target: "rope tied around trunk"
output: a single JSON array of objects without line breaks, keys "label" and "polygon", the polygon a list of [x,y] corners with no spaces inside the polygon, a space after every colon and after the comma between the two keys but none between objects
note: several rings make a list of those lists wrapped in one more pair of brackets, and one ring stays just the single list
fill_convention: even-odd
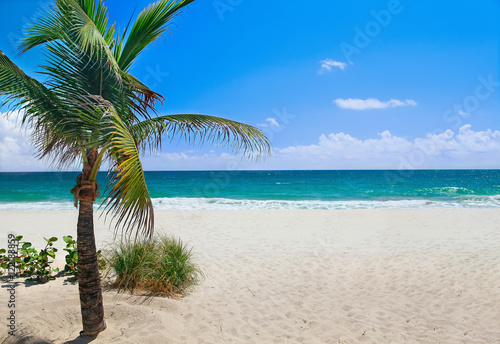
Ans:
[{"label": "rope tied around trunk", "polygon": [[90,202],[95,202],[96,198],[100,196],[99,190],[99,186],[96,181],[87,181],[83,180],[83,173],[80,173],[77,177],[77,185],[70,192],[74,195],[74,206],[77,207],[78,205],[78,200]]}]

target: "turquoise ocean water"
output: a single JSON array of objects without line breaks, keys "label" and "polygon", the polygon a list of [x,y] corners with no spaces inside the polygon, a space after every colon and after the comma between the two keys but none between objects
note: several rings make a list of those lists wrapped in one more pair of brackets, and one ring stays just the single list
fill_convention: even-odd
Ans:
[{"label": "turquoise ocean water", "polygon": [[[381,171],[367,170],[365,171],[206,171],[146,172],[148,187],[156,209],[342,209],[377,208],[500,208],[500,170],[451,170]],[[69,190],[75,185],[77,172],[52,172],[34,173],[0,173],[0,210],[15,209],[73,209],[73,200]],[[99,183],[105,185],[106,174],[102,172],[99,176]],[[97,203],[102,202],[102,196]]]}]

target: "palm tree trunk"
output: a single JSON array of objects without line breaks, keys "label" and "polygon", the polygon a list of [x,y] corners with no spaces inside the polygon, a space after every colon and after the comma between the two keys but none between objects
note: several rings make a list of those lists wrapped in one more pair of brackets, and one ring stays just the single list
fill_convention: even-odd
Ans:
[{"label": "palm tree trunk", "polygon": [[95,336],[106,328],[103,305],[102,292],[95,241],[93,218],[93,202],[86,200],[80,199],[77,229],[78,265],[78,279],[81,309],[83,328],[82,334],[86,336]]},{"label": "palm tree trunk", "polygon": [[87,336],[94,336],[106,329],[106,325],[104,317],[103,301],[101,284],[95,240],[93,217],[93,205],[99,193],[99,186],[95,180],[92,180],[91,173],[96,163],[98,153],[96,147],[86,151],[86,162],[84,162],[83,171],[77,176],[77,185],[71,191],[75,197],[75,205],[79,199],[79,213],[77,227],[78,272],[78,280],[81,310],[83,327],[82,335]]}]

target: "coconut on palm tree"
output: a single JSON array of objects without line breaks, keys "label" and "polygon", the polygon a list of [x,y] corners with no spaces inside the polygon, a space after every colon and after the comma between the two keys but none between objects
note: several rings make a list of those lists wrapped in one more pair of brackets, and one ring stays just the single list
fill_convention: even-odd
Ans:
[{"label": "coconut on palm tree", "polygon": [[162,140],[180,136],[190,141],[197,139],[227,146],[246,155],[268,153],[270,149],[269,141],[260,130],[248,125],[214,116],[190,114],[157,115],[156,104],[164,99],[128,72],[138,55],[167,29],[168,25],[181,9],[195,0],[164,0],[156,2],[142,11],[134,22],[122,32],[117,31],[115,24],[109,26],[107,9],[101,0],[55,0],[54,4],[30,24],[20,45],[22,52],[41,45],[45,48],[45,64],[41,66],[44,80],[40,82],[26,74],[0,50],[0,95],[6,96],[6,103],[22,112],[21,124],[32,130],[31,138],[40,158],[50,158],[59,166],[84,165],[72,191],[79,212],[77,226],[79,289],[84,335],[93,336],[105,329],[102,295],[94,235],[93,216],[93,205],[100,192],[96,178],[102,163],[109,167],[108,190],[104,203],[108,213],[114,217],[116,225],[128,232],[135,231],[151,236],[154,228],[153,207],[146,183],[140,156],[146,150],[156,152],[161,146]]}]

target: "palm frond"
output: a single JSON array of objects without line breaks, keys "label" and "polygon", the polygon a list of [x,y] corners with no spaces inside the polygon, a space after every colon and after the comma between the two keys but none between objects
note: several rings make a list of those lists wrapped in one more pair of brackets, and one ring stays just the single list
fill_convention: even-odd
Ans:
[{"label": "palm frond", "polygon": [[25,31],[25,38],[21,40],[20,45],[21,52],[24,52],[38,45],[50,42],[54,40],[61,39],[64,32],[61,22],[62,22],[61,13],[52,4],[41,13],[34,18]]},{"label": "palm frond", "polygon": [[108,214],[111,212],[116,220],[116,228],[124,223],[125,231],[130,233],[135,228],[142,231],[144,235],[152,236],[154,228],[154,216],[152,202],[147,187],[138,149],[133,136],[113,108],[112,108],[109,122],[112,129],[107,143],[104,147],[108,154],[109,160],[114,163],[110,168],[110,175],[108,189],[110,189],[105,202],[105,206]]},{"label": "palm frond", "polygon": [[56,99],[50,90],[35,79],[28,76],[1,51],[0,52],[0,95],[4,95],[8,97],[4,104],[11,103],[16,103],[17,108],[25,110],[38,105],[42,106],[43,105],[49,106],[54,103]]},{"label": "palm frond", "polygon": [[55,7],[48,8],[44,14],[37,17],[32,24],[29,25],[26,31],[26,36],[21,42],[21,48],[23,52],[43,43],[49,43],[55,41],[60,41],[69,47],[76,43],[80,50],[92,57],[96,55],[102,60],[102,56],[106,56],[105,62],[108,64],[118,82],[121,83],[121,78],[120,69],[116,60],[111,46],[114,38],[115,30],[115,25],[107,28],[108,16],[107,10],[101,1],[97,2],[93,0],[57,0]]},{"label": "palm frond", "polygon": [[105,39],[109,46],[114,38],[115,32],[115,25],[111,25],[108,29],[108,21],[109,17],[107,8],[104,4],[103,0],[77,0],[78,5],[80,6],[87,16],[94,24],[97,29]]},{"label": "palm frond", "polygon": [[122,51],[123,49],[123,44],[125,40],[126,35],[128,31],[128,29],[132,21],[135,10],[134,12],[131,16],[124,30],[120,36],[119,34],[114,45],[113,46],[115,58],[118,62],[120,60]]},{"label": "palm frond", "polygon": [[195,114],[178,114],[157,117],[145,120],[133,126],[131,130],[139,146],[143,149],[148,147],[152,152],[156,152],[161,146],[163,136],[167,137],[171,140],[177,136],[181,137],[191,143],[198,140],[201,145],[208,140],[214,144],[231,148],[235,152],[239,152],[243,151],[243,155],[251,156],[252,154],[257,153],[257,157],[261,155],[268,155],[271,151],[271,145],[267,137],[258,128],[238,122],[214,116]]},{"label": "palm frond", "polygon": [[61,104],[55,93],[33,78],[29,77],[2,52],[0,50],[0,95],[5,95],[7,98],[3,105],[10,104],[16,109],[22,110],[21,124],[33,129],[33,134],[31,138],[38,150],[40,158],[46,155],[54,148],[64,146],[68,141],[64,140],[64,136],[59,135],[63,129],[57,125],[64,117]]},{"label": "palm frond", "polygon": [[130,94],[130,98],[138,106],[134,106],[134,111],[146,118],[150,118],[148,112],[149,110],[156,113],[156,108],[155,106],[157,102],[164,103],[164,97],[160,94],[153,91],[145,85],[139,80],[134,76],[128,73],[124,72],[123,79],[126,80],[128,88],[132,93]]},{"label": "palm frond", "polygon": [[[6,95],[7,99],[4,104],[11,104],[13,108],[21,110],[21,125],[32,129],[31,140],[37,152],[39,158],[52,158],[55,165],[63,166],[70,165],[80,158],[82,149],[86,149],[90,143],[100,144],[91,134],[100,130],[100,123],[103,111],[98,108],[98,101],[90,102],[89,97],[73,92],[71,84],[67,89],[49,88],[27,75],[0,50],[0,95]],[[58,70],[59,74],[64,74],[62,70]]]},{"label": "palm frond", "polygon": [[163,33],[167,30],[167,24],[177,15],[181,9],[196,0],[161,0],[149,6],[141,12],[133,25],[122,51],[118,54],[116,54],[120,68],[127,72],[132,63],[145,47],[155,40]]},{"label": "palm frond", "polygon": [[[97,9],[90,8],[86,10],[80,6],[80,3],[93,3],[93,1],[71,0],[58,0],[59,8],[67,22],[65,26],[70,36],[75,35],[71,42],[77,42],[80,48],[91,56],[95,54],[99,56],[105,55],[108,63],[118,82],[121,82],[121,78],[120,69],[108,41],[114,34],[114,26],[111,30],[111,36],[105,33],[106,27],[102,25],[107,24],[107,12],[101,2]],[[96,26],[92,18],[96,19],[97,23],[100,27]],[[90,12],[91,18],[86,14]]]}]

